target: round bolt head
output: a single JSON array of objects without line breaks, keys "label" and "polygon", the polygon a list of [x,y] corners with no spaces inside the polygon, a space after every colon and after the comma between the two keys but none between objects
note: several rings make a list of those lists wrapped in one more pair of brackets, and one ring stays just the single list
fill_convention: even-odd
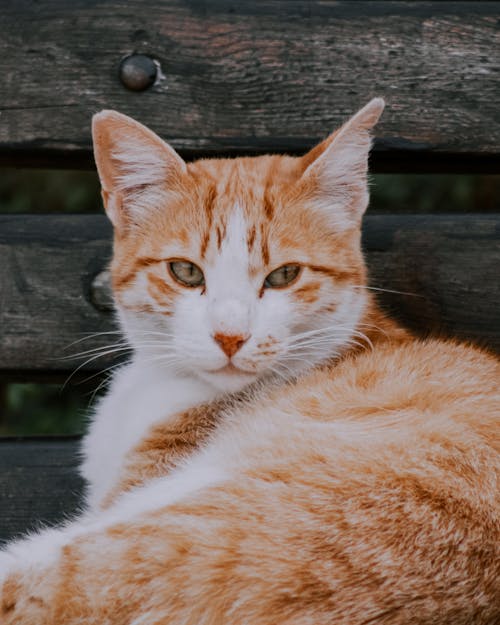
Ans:
[{"label": "round bolt head", "polygon": [[145,55],[139,54],[134,54],[122,60],[119,70],[119,76],[122,83],[127,89],[134,91],[142,91],[147,89],[154,84],[157,74],[157,65],[153,59]]}]

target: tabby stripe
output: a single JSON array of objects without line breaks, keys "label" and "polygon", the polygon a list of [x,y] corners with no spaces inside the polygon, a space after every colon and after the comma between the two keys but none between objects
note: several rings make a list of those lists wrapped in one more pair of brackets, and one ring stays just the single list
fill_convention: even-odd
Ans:
[{"label": "tabby stripe", "polygon": [[215,200],[217,193],[215,184],[211,183],[209,187],[208,191],[204,198],[204,208],[207,219],[206,231],[205,232],[202,239],[200,251],[201,258],[203,259],[205,256],[211,236],[212,229]]},{"label": "tabby stripe", "polygon": [[157,263],[162,262],[162,259],[160,259],[149,257],[140,257],[135,260],[133,269],[124,275],[113,276],[113,286],[116,290],[125,286],[126,286],[135,279],[137,273],[143,269]]},{"label": "tabby stripe", "polygon": [[308,265],[308,267],[311,271],[321,273],[330,277],[338,281],[342,281],[351,280],[357,277],[360,273],[356,270],[350,271],[345,271],[332,267],[317,265]]},{"label": "tabby stripe", "polygon": [[256,236],[256,228],[254,224],[249,231],[248,235],[247,242],[248,251],[251,252],[253,248],[255,242]]},{"label": "tabby stripe", "polygon": [[270,257],[269,248],[267,238],[267,234],[265,231],[265,227],[262,222],[260,227],[261,243],[261,252],[264,264],[269,266]]}]

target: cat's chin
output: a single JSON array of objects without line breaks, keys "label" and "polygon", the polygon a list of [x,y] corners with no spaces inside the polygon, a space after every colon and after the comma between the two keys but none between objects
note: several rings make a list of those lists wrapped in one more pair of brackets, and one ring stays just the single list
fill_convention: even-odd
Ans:
[{"label": "cat's chin", "polygon": [[229,365],[214,371],[197,371],[199,377],[213,386],[217,389],[226,393],[236,393],[257,380],[260,376],[256,373],[246,372],[231,365]]}]

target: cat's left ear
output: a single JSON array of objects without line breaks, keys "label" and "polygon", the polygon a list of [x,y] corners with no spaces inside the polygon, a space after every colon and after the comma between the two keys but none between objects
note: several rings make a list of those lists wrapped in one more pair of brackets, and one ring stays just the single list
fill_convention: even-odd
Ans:
[{"label": "cat's left ear", "polygon": [[102,195],[107,215],[118,230],[123,230],[128,226],[146,219],[150,205],[154,204],[154,194],[150,191],[162,185],[173,186],[181,180],[186,172],[186,164],[174,150],[151,130],[129,117],[112,110],[103,110],[92,118],[92,132],[94,147],[94,156],[102,188]]},{"label": "cat's left ear", "polygon": [[348,229],[359,225],[362,216],[367,207],[369,198],[367,181],[368,157],[371,146],[371,130],[378,120],[385,106],[383,98],[374,98],[338,130],[303,157],[304,171],[299,182],[301,189],[318,210],[327,211],[334,226],[339,229]]}]

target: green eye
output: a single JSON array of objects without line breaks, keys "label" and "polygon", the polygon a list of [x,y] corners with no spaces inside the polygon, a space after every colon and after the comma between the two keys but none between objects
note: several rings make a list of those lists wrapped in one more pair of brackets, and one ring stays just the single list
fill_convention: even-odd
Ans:
[{"label": "green eye", "polygon": [[185,286],[192,287],[197,287],[205,284],[204,276],[202,270],[196,265],[189,261],[177,260],[175,261],[169,261],[168,266],[170,273],[175,280]]},{"label": "green eye", "polygon": [[264,284],[264,288],[281,288],[290,285],[298,276],[301,269],[300,265],[292,264],[288,264],[280,267],[271,272],[266,278]]}]

